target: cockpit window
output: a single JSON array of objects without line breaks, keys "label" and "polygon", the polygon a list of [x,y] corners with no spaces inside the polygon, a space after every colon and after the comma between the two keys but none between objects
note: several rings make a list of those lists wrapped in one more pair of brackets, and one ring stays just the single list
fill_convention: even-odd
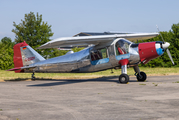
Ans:
[{"label": "cockpit window", "polygon": [[116,55],[126,54],[129,53],[129,45],[133,43],[129,41],[124,39],[122,39],[117,42],[116,43]]}]

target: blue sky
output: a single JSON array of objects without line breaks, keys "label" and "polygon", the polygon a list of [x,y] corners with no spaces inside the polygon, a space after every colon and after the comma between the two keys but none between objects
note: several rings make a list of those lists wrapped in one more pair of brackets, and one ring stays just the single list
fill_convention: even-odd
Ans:
[{"label": "blue sky", "polygon": [[131,32],[157,32],[156,25],[157,24],[161,31],[170,31],[172,24],[176,24],[179,23],[179,17],[178,13],[179,9],[178,4],[179,6],[179,0],[118,0],[0,0],[0,40],[4,37],[10,37],[13,41],[15,38],[15,34],[10,31],[14,29],[13,20],[17,24],[21,23],[21,19],[24,19],[24,15],[32,12],[42,14],[42,19],[50,25],[52,25],[52,32],[54,32],[52,39],[60,37],[69,37],[74,35],[80,32],[103,32],[108,31]]}]

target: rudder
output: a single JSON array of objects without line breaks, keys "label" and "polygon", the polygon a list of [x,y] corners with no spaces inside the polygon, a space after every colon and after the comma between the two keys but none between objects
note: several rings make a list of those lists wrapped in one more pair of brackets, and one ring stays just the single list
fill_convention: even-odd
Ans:
[{"label": "rudder", "polygon": [[[14,48],[14,58],[13,56],[14,66],[15,68],[27,66],[34,63],[45,60],[43,57],[32,48],[24,41],[24,42],[16,44],[13,48]],[[17,73],[18,72],[23,72],[23,70],[16,70],[15,72]]]}]

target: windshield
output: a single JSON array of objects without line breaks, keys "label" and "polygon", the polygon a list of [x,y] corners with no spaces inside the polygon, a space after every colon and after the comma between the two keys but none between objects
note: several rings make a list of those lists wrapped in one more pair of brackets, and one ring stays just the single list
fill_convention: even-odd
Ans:
[{"label": "windshield", "polygon": [[116,44],[116,49],[117,47],[116,51],[117,55],[124,54],[130,53],[129,52],[129,45],[133,43],[129,41],[124,39],[120,39]]}]

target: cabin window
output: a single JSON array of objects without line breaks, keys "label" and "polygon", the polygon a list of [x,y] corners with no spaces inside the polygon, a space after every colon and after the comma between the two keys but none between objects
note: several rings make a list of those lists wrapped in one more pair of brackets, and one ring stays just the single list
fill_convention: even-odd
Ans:
[{"label": "cabin window", "polygon": [[107,48],[101,48],[103,49],[93,50],[91,52],[91,59],[92,61],[101,59],[108,58],[108,53]]}]

